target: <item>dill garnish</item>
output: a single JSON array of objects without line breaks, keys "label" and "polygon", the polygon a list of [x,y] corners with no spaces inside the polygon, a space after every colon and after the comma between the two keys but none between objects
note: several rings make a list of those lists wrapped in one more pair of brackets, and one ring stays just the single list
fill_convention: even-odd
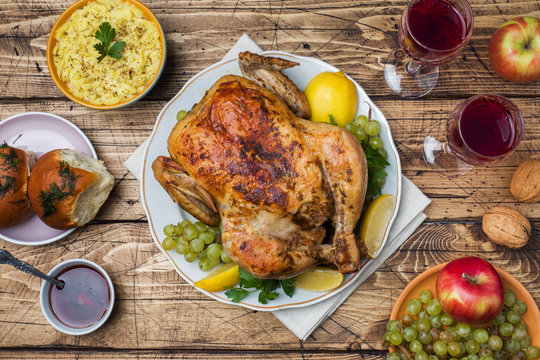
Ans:
[{"label": "dill garnish", "polygon": [[4,142],[4,143],[0,145],[0,149],[4,149],[9,148],[9,152],[7,153],[4,152],[0,153],[0,159],[3,159],[2,166],[8,169],[14,169],[16,168],[20,161],[14,148],[11,147]]},{"label": "dill garnish", "polygon": [[73,194],[77,180],[80,176],[76,176],[71,168],[70,168],[68,163],[64,161],[59,161],[59,170],[58,172],[61,179],[60,187],[56,182],[50,184],[48,191],[41,190],[40,195],[40,204],[43,209],[43,219],[52,215],[57,211],[55,206],[60,201],[65,199]]},{"label": "dill garnish", "polygon": [[[11,176],[7,176],[5,175],[0,177],[0,199],[4,197],[10,190],[10,189],[14,189],[15,183],[15,178]],[[1,179],[2,179],[6,180],[2,183]]]}]

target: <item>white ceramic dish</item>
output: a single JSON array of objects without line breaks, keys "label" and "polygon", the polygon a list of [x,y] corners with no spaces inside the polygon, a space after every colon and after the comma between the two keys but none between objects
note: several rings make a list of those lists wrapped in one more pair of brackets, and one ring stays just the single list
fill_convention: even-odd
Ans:
[{"label": "white ceramic dish", "polygon": [[[77,150],[86,155],[97,159],[97,154],[90,141],[82,131],[72,123],[65,119],[54,114],[41,112],[30,112],[14,115],[0,122],[0,143],[6,142],[8,145],[34,152],[36,160],[45,153],[55,149],[72,149]],[[0,229],[0,238],[9,242],[21,245],[44,245],[58,240],[72,233],[75,229],[60,230],[49,227],[39,219],[37,215],[32,214],[30,218],[21,224],[8,228]]]},{"label": "white ceramic dish", "polygon": [[[202,71],[189,80],[176,96],[164,107],[158,117],[143,157],[141,184],[143,204],[147,214],[151,233],[157,245],[166,255],[177,272],[191,285],[208,274],[199,269],[197,262],[187,263],[182,256],[173,251],[165,251],[160,244],[164,238],[163,229],[165,225],[179,222],[185,219],[196,221],[193,217],[175,204],[154,177],[151,167],[152,162],[157,156],[164,155],[168,156],[167,147],[167,139],[176,122],[176,113],[181,110],[189,110],[201,100],[207,90],[222,76],[228,74],[241,75],[237,58],[216,63]],[[390,165],[385,169],[389,173],[382,193],[394,195],[396,199],[391,220],[387,227],[382,248],[386,242],[390,228],[396,216],[399,208],[401,192],[401,167],[398,153],[395,147],[387,121],[382,113],[369,98],[363,89],[355,83],[358,94],[358,107],[357,114],[367,114],[370,105],[372,109],[372,118],[377,119],[381,124],[380,134],[387,152]],[[292,299],[282,293],[278,298],[266,304],[259,304],[257,296],[254,292],[237,304],[252,309],[266,311],[310,305],[333,296],[349,286],[362,270],[354,274],[346,275],[340,287],[327,292],[313,292],[297,289]],[[338,69],[318,59],[303,57],[279,51],[270,51],[261,53],[270,56],[277,56],[300,63],[300,65],[283,71],[303,90],[314,76],[321,72],[328,71],[334,72]],[[198,289],[218,301],[234,304],[221,292],[213,293]]]},{"label": "white ceramic dish", "polygon": [[66,325],[59,321],[57,317],[53,313],[51,307],[49,295],[49,291],[52,285],[48,281],[43,281],[40,292],[40,303],[43,314],[47,320],[53,327],[62,332],[71,335],[83,335],[94,331],[103,325],[109,317],[113,309],[115,300],[114,286],[110,277],[104,269],[95,263],[91,261],[83,259],[71,259],[57,265],[47,274],[52,277],[55,277],[66,268],[81,265],[90,267],[99,272],[106,280],[109,287],[110,301],[109,307],[101,319],[91,326],[84,328],[73,328]]}]

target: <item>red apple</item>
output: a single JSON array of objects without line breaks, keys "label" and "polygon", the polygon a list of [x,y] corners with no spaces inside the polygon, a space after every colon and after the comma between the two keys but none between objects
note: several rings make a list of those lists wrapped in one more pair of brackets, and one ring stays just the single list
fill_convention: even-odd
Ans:
[{"label": "red apple", "polygon": [[489,56],[490,62],[497,73],[504,78],[510,81],[525,82],[536,80],[540,78],[540,20],[529,16],[525,16],[505,22],[492,36],[489,47]]},{"label": "red apple", "polygon": [[504,302],[504,291],[502,281],[500,277],[492,265],[486,261],[476,257],[464,257],[452,261],[445,266],[437,276],[436,285],[436,289],[437,297],[444,311],[454,319],[460,322],[475,325],[481,325],[487,323],[497,316],[503,308]]}]

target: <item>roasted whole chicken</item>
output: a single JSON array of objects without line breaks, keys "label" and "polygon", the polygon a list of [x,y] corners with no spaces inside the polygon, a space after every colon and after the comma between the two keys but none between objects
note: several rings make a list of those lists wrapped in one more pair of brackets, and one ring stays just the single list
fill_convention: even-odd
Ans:
[{"label": "roasted whole chicken", "polygon": [[177,123],[168,138],[168,150],[171,158],[160,156],[152,163],[155,177],[177,203],[201,221],[214,226],[222,222],[222,246],[231,259],[255,277],[281,279],[295,276],[307,268],[320,263],[334,263],[343,274],[358,270],[366,253],[364,244],[355,235],[354,231],[361,213],[367,184],[367,167],[364,153],[357,140],[342,128],[324,123],[314,123],[298,116],[309,117],[309,107],[301,91],[279,70],[298,64],[281,59],[241,53],[240,66],[244,76],[227,75],[218,80],[185,118]]}]

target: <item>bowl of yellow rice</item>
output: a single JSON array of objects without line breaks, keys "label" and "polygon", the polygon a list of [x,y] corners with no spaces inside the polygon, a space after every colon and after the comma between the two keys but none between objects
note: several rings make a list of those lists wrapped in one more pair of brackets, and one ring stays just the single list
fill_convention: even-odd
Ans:
[{"label": "bowl of yellow rice", "polygon": [[112,109],[127,106],[139,100],[149,92],[158,80],[164,68],[166,56],[166,44],[163,29],[154,14],[143,4],[136,0],[79,0],[62,13],[52,28],[47,45],[47,61],[50,74],[59,89],[70,99],[82,105],[97,109]]}]

